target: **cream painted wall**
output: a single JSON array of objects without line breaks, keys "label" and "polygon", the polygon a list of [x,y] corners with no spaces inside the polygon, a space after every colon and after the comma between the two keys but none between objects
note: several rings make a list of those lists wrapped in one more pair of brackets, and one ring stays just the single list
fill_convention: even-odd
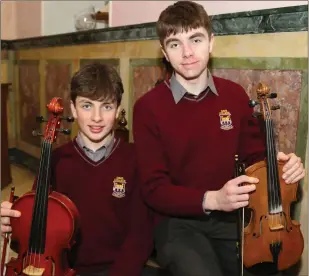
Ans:
[{"label": "cream painted wall", "polygon": [[23,38],[39,36],[41,35],[41,1],[1,1],[1,39],[8,40]]},{"label": "cream painted wall", "polygon": [[15,39],[16,37],[16,21],[15,6],[15,2],[11,1],[1,1],[1,39],[8,40]]},{"label": "cream painted wall", "polygon": [[[93,5],[96,11],[103,9],[105,5],[105,1],[43,1],[42,8],[42,32],[43,36],[64,33],[75,32],[74,17],[75,14]],[[97,29],[105,27],[103,23],[97,23]]]},{"label": "cream painted wall", "polygon": [[[177,1],[112,1],[110,2],[112,13],[110,23],[112,27],[127,25],[143,23],[156,21],[158,19],[160,12],[168,6]],[[247,11],[280,7],[303,5],[308,5],[308,1],[193,1],[203,5],[204,7],[210,15],[230,13],[242,11]]]}]

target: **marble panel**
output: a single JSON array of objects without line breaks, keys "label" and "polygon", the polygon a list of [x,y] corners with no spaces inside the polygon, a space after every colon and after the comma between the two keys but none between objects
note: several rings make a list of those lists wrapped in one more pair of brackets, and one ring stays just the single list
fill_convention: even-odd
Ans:
[{"label": "marble panel", "polygon": [[[213,75],[231,80],[239,84],[244,88],[251,99],[257,99],[256,89],[259,82],[263,83],[270,87],[271,91],[277,93],[277,99],[269,99],[270,105],[280,105],[280,109],[276,110],[272,112],[272,118],[274,123],[275,139],[277,142],[277,149],[286,153],[295,152],[296,148],[297,131],[299,119],[300,105],[302,82],[302,72],[298,70],[250,70],[228,69],[213,69],[212,71]],[[260,110],[257,106],[256,111]]]},{"label": "marble panel", "polygon": [[144,94],[154,87],[156,83],[158,80],[163,78],[163,67],[158,65],[153,65],[155,66],[139,66],[133,67],[132,92],[132,97],[131,104],[134,105],[135,101]]}]

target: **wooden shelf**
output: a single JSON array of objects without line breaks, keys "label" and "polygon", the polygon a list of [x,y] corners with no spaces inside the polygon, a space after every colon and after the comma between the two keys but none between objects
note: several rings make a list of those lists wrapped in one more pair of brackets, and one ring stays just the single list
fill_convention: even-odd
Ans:
[{"label": "wooden shelf", "polygon": [[98,11],[96,14],[95,19],[98,21],[108,21],[109,19],[109,14],[108,12],[104,12]]}]

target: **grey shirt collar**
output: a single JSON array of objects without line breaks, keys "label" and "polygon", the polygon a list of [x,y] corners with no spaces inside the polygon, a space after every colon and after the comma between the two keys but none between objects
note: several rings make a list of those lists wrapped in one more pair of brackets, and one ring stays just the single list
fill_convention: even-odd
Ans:
[{"label": "grey shirt collar", "polygon": [[90,149],[86,146],[84,141],[80,133],[81,132],[79,132],[76,138],[76,141],[79,146],[91,160],[96,162],[102,159],[102,158],[106,158],[111,152],[115,141],[114,134],[112,134],[112,136],[108,143],[99,148],[98,150],[94,151]]},{"label": "grey shirt collar", "polygon": [[[173,73],[170,79],[170,88],[172,92],[172,94],[176,104],[184,97],[186,93],[188,93],[184,87],[180,84],[176,78],[175,73]],[[206,90],[209,86],[209,88],[214,94],[218,96],[218,93],[214,83],[213,77],[208,69],[207,77],[207,81],[208,87],[207,85]]]}]

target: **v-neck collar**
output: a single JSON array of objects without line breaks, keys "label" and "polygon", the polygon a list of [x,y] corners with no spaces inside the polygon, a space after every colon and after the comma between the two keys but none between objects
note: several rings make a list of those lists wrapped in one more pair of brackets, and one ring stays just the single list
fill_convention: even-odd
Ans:
[{"label": "v-neck collar", "polygon": [[109,154],[101,159],[97,161],[93,161],[92,159],[88,157],[83,149],[81,149],[76,140],[76,137],[72,140],[73,146],[82,159],[83,159],[88,163],[93,166],[98,166],[108,159],[112,154],[114,151],[118,146],[120,142],[120,138],[116,137],[118,138],[115,137],[115,140],[113,146],[113,147]]}]

